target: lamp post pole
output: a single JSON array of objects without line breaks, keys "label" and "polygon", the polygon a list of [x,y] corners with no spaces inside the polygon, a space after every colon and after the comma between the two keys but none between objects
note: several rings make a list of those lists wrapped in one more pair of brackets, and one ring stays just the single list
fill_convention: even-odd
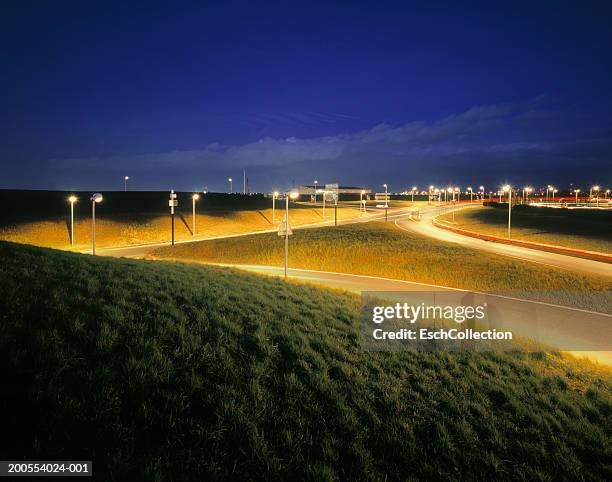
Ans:
[{"label": "lamp post pole", "polygon": [[575,189],[575,204],[578,205],[578,195],[580,191],[580,189]]},{"label": "lamp post pole", "polygon": [[315,180],[314,183],[314,200],[316,206],[317,198],[317,190],[318,180]]},{"label": "lamp post pole", "polygon": [[94,193],[90,199],[92,202],[92,255],[95,256],[95,244],[96,240],[95,235],[95,207],[97,203],[102,202],[103,198],[102,194],[98,193]]},{"label": "lamp post pole", "polygon": [[273,226],[275,223],[275,204],[276,198],[277,198],[279,193],[276,191],[274,191],[272,196],[273,200],[272,206],[272,210]]},{"label": "lamp post pole", "polygon": [[507,235],[509,239],[511,236],[511,220],[512,198],[512,187],[509,185],[503,186],[503,190],[508,192],[508,206],[509,204],[508,211],[508,228]]},{"label": "lamp post pole", "polygon": [[70,244],[74,246],[74,204],[77,200],[77,199],[75,195],[71,195],[68,199],[70,203],[70,209],[71,225]]},{"label": "lamp post pole", "polygon": [[196,230],[196,202],[199,198],[199,194],[195,193],[192,196],[192,236],[195,236]]},{"label": "lamp post pole", "polygon": [[231,195],[233,192],[233,184],[232,186],[233,181],[232,178],[228,178],[229,186],[229,190]]}]

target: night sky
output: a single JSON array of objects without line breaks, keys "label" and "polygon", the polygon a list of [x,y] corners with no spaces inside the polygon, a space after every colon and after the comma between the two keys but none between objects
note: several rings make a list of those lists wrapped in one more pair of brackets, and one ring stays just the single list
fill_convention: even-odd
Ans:
[{"label": "night sky", "polygon": [[1,188],[121,189],[123,175],[130,175],[132,189],[225,190],[230,176],[241,190],[242,170],[246,167],[252,189],[261,191],[314,181],[374,187],[386,182],[394,192],[416,185],[499,185],[503,183],[568,186],[612,183],[612,9],[610,2],[495,2],[243,2],[123,2],[3,1],[0,7],[0,130]]}]

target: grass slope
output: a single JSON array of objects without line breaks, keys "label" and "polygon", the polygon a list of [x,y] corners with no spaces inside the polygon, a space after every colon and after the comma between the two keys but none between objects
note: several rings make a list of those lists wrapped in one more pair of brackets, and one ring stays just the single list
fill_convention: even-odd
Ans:
[{"label": "grass slope", "polygon": [[494,479],[608,479],[612,478],[610,373],[555,354],[365,353],[360,348],[357,298],[218,268],[152,262],[96,258],[0,242],[0,374],[2,378],[0,459],[93,459],[96,480],[309,479],[313,480]]},{"label": "grass slope", "polygon": [[[96,208],[96,243],[99,248],[161,242],[168,242],[171,238],[171,221],[168,213],[158,213],[136,212],[132,213],[106,212],[104,202]],[[0,227],[0,239],[8,241],[62,249],[85,250],[91,249],[91,213],[75,217],[75,246],[70,246],[70,218],[62,217],[16,222]],[[284,204],[277,200],[276,218],[274,225],[270,200],[266,209],[231,210],[198,208],[196,218],[196,237],[201,238],[234,234],[271,229],[278,225],[284,217]],[[291,222],[294,226],[325,221],[333,221],[334,209],[327,209],[325,219],[322,215],[322,209],[299,205],[292,205],[290,214]],[[175,219],[175,239],[180,240],[193,239],[192,232],[191,202],[189,207],[177,212]],[[349,219],[360,215],[358,209],[341,207],[338,210],[338,219]]]},{"label": "grass slope", "polygon": [[[612,290],[612,278],[590,276],[518,260],[434,240],[401,230],[392,223],[373,222],[328,228],[321,228],[295,231],[290,239],[289,260],[290,267],[378,276],[483,291],[506,292],[519,291],[522,296],[588,308],[607,312],[610,303],[596,292]],[[156,249],[152,257],[180,260],[243,264],[282,265],[284,261],[284,244],[276,234],[263,234],[237,238],[206,241]]]},{"label": "grass slope", "polygon": [[[581,211],[573,211],[574,216],[569,217],[563,214],[565,210],[536,208],[523,209],[513,208],[512,219],[512,238],[561,246],[607,253],[612,253],[612,230],[609,217],[602,216],[598,217],[593,216],[582,219],[575,214]],[[453,226],[463,229],[496,236],[507,237],[508,212],[507,208],[481,207],[455,212]],[[453,214],[444,214],[438,219],[453,223]]]}]

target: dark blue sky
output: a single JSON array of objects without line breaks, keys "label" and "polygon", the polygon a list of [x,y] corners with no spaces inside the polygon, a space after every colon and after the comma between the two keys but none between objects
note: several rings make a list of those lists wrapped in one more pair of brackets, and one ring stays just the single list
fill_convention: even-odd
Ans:
[{"label": "dark blue sky", "polygon": [[396,190],[417,184],[567,183],[610,183],[612,159],[612,8],[604,2],[503,2],[365,2],[122,2],[4,1],[0,7],[0,93],[0,158],[4,167],[0,187],[105,189],[120,188],[123,174],[131,175],[134,189],[199,188],[224,189],[226,177],[240,178],[246,166],[253,189],[261,190],[314,180],[374,186],[386,181]]}]

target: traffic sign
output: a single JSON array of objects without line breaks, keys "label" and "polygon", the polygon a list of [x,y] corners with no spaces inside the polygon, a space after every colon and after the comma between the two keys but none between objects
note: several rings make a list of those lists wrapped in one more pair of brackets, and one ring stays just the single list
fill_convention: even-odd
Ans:
[{"label": "traffic sign", "polygon": [[284,236],[293,235],[292,230],[290,226],[288,224],[286,218],[285,221],[284,221],[279,225],[278,236]]}]

